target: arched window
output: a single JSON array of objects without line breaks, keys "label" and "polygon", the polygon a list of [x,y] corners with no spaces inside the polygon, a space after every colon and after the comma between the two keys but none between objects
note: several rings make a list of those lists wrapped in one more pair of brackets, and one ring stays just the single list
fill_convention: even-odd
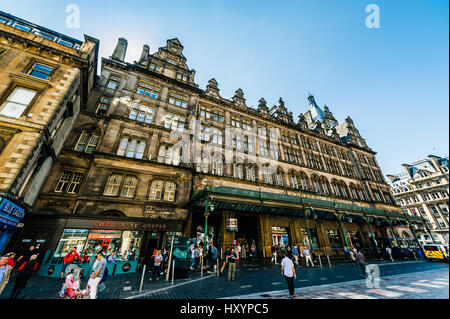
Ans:
[{"label": "arched window", "polygon": [[135,194],[137,182],[137,178],[133,176],[126,176],[122,189],[121,194],[122,198],[123,197],[133,198]]},{"label": "arched window", "polygon": [[361,188],[359,187],[358,186],[357,190],[359,197],[360,200],[365,200],[365,197],[363,192]]},{"label": "arched window", "polygon": [[341,182],[340,185],[340,190],[343,197],[347,197],[347,198],[349,197],[348,194],[347,188],[344,182]]},{"label": "arched window", "polygon": [[145,142],[134,139],[128,140],[130,139],[126,137],[122,138],[122,139],[117,152],[117,155],[121,156],[125,156],[131,158],[142,159],[145,150],[146,144]]},{"label": "arched window", "polygon": [[220,158],[217,160],[212,162],[211,169],[212,169],[211,173],[217,175],[222,176],[223,174],[223,163]]},{"label": "arched window", "polygon": [[256,179],[256,174],[255,167],[251,165],[250,165],[246,167],[246,179],[250,181],[255,181]]},{"label": "arched window", "polygon": [[321,189],[319,181],[317,177],[315,175],[312,179],[313,189],[315,192],[320,193],[322,192]]},{"label": "arched window", "polygon": [[236,178],[243,179],[243,164],[237,163],[233,163],[233,177]]},{"label": "arched window", "polygon": [[301,189],[304,190],[308,190],[308,178],[306,174],[302,172],[300,174],[300,179]]},{"label": "arched window", "polygon": [[273,182],[273,178],[271,169],[267,166],[263,166],[262,169],[262,171],[264,183],[268,184],[272,184]]},{"label": "arched window", "polygon": [[160,200],[162,195],[163,187],[163,181],[161,180],[156,180],[152,181],[149,197],[149,199],[158,200]]},{"label": "arched window", "polygon": [[324,194],[330,194],[329,186],[328,181],[325,177],[322,177],[321,179],[321,183],[322,189]]},{"label": "arched window", "polygon": [[293,172],[291,172],[290,175],[291,187],[296,189],[300,188],[299,187],[296,174]]},{"label": "arched window", "polygon": [[280,168],[277,172],[275,178],[276,176],[276,185],[279,186],[283,187],[284,185],[284,174],[282,170]]},{"label": "arched window", "polygon": [[92,153],[96,146],[98,142],[99,136],[99,134],[94,131],[83,131],[80,136],[74,150],[79,152]]}]

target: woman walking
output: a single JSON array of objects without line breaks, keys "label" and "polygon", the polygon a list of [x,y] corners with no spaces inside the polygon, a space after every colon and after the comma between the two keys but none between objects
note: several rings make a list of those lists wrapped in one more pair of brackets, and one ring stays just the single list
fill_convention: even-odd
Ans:
[{"label": "woman walking", "polygon": [[17,298],[21,291],[25,288],[28,281],[32,275],[34,271],[36,271],[38,264],[36,260],[37,256],[35,254],[30,257],[30,260],[25,262],[19,267],[18,271],[19,271],[17,276],[15,282],[10,299],[17,299]]}]

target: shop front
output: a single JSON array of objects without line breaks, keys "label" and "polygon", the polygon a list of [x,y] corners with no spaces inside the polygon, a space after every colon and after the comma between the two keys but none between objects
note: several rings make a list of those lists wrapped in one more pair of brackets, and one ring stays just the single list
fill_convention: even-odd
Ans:
[{"label": "shop front", "polygon": [[110,219],[106,220],[73,218],[67,220],[62,231],[58,236],[57,244],[46,250],[39,273],[40,276],[49,277],[59,277],[62,269],[64,256],[75,247],[81,258],[80,265],[83,269],[83,276],[87,276],[95,261],[97,252],[102,251],[107,259],[108,273],[112,276],[136,272],[140,263],[148,262],[155,249],[161,249],[171,235],[181,235],[182,223],[160,221],[120,219]]},{"label": "shop front", "polygon": [[20,222],[24,218],[26,210],[18,202],[6,195],[2,195],[0,198],[0,255],[2,255],[5,248],[13,233]]}]

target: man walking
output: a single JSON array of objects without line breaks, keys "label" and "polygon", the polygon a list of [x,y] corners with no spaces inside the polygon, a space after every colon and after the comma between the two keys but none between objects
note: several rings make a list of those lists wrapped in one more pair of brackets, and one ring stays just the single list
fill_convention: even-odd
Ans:
[{"label": "man walking", "polygon": [[234,281],[235,277],[236,266],[236,262],[237,256],[233,247],[229,256],[228,254],[226,261],[229,263],[228,274],[228,281]]},{"label": "man walking", "polygon": [[81,261],[81,258],[77,251],[77,246],[73,247],[72,251],[67,254],[66,255],[63,259],[63,263],[62,270],[60,278],[63,279],[64,279],[65,271],[68,265],[70,265],[74,260],[76,258]]},{"label": "man walking", "polygon": [[364,255],[359,251],[355,249],[356,250],[355,257],[357,261],[357,262],[360,266],[364,277],[367,278],[366,268]]},{"label": "man walking", "polygon": [[156,255],[154,258],[154,260],[152,270],[152,277],[148,280],[151,281],[155,278],[156,275],[156,280],[159,280],[160,278],[161,268],[161,264],[163,260],[163,258],[160,251],[157,251]]},{"label": "man walking", "polygon": [[9,257],[7,256],[4,256],[0,257],[0,295],[1,295],[3,291],[9,280],[12,269],[12,267],[11,266],[7,264]]},{"label": "man walking", "polygon": [[294,279],[296,279],[296,276],[294,264],[291,258],[290,259],[287,255],[282,259],[281,266],[281,273],[285,278],[287,283],[290,296],[290,298],[294,298]]},{"label": "man walking", "polygon": [[298,254],[297,245],[294,245],[292,249],[292,251],[294,259],[296,265],[298,266]]},{"label": "man walking", "polygon": [[217,269],[218,251],[218,249],[211,243],[210,249],[211,255],[211,271],[208,272],[216,273]]},{"label": "man walking", "polygon": [[96,256],[97,258],[95,262],[94,261],[93,269],[86,287],[86,291],[89,295],[90,299],[96,299],[98,291],[98,286],[103,276],[107,263],[102,251],[99,251]]},{"label": "man walking", "polygon": [[309,267],[309,262],[311,263],[312,267],[316,267],[315,266],[311,257],[311,254],[308,248],[307,249],[306,245],[303,251],[303,255],[305,256],[306,267]]},{"label": "man walking", "polygon": [[272,245],[271,249],[272,257],[271,262],[274,262],[274,264],[277,264],[277,255],[276,246],[274,245]]},{"label": "man walking", "polygon": [[394,260],[392,254],[392,250],[388,245],[385,250],[386,250],[386,252],[391,260],[394,262]]}]

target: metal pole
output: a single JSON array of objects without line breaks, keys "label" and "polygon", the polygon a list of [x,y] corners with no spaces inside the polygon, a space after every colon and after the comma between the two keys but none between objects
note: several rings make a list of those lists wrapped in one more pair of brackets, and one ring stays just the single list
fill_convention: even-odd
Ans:
[{"label": "metal pole", "polygon": [[217,276],[219,276],[219,272],[220,268],[219,269],[220,263],[220,261],[218,257],[217,260],[217,266],[216,270]]},{"label": "metal pole", "polygon": [[313,247],[311,235],[309,227],[309,224],[307,216],[307,212],[305,210],[305,219],[306,225],[309,241],[311,251],[315,250],[313,248]]},{"label": "metal pole", "polygon": [[142,273],[140,287],[139,292],[142,292],[143,282],[145,274],[146,266],[146,265],[145,263],[143,267],[143,271]]},{"label": "metal pole", "polygon": [[175,260],[173,261],[172,270],[172,282],[171,282],[173,285],[174,281],[174,274],[175,264]]},{"label": "metal pole", "polygon": [[203,277],[203,256],[201,256],[201,277]]},{"label": "metal pole", "polygon": [[221,247],[221,254],[219,255],[221,255],[220,259],[223,260],[223,251]]},{"label": "metal pole", "polygon": [[166,274],[166,281],[170,280],[169,279],[170,271],[171,262],[172,258],[173,248],[174,236],[172,236],[170,252],[169,256],[168,267]]},{"label": "metal pole", "polygon": [[339,216],[339,213],[336,213],[336,216],[338,220],[340,226],[341,232],[343,236],[345,243],[346,247],[350,246],[348,244],[348,243],[344,227],[343,226],[342,222]]},{"label": "metal pole", "polygon": [[322,265],[320,254],[320,252],[318,255],[319,259],[320,267],[323,268]]},{"label": "metal pole", "polygon": [[332,267],[331,264],[328,253],[327,256],[326,254],[328,261],[330,269]]}]

